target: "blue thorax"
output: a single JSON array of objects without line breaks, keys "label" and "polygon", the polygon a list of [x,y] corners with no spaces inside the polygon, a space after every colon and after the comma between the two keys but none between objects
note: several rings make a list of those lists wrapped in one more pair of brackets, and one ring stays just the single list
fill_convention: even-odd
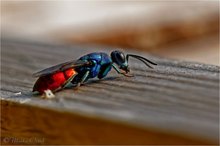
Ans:
[{"label": "blue thorax", "polygon": [[78,70],[78,74],[83,74],[87,71],[89,71],[90,72],[87,78],[87,79],[96,77],[101,78],[105,77],[111,69],[112,68],[111,63],[112,65],[112,61],[109,55],[105,53],[99,52],[95,53],[91,53],[81,57],[81,58],[78,59],[81,60],[88,61],[92,61],[94,62],[94,66],[84,67],[80,67]]}]

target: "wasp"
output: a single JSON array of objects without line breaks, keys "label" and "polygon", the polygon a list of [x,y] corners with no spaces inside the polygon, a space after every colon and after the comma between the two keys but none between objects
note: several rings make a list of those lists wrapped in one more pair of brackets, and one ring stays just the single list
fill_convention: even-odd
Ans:
[{"label": "wasp", "polygon": [[137,55],[129,54],[125,55],[123,52],[116,50],[117,51],[112,51],[110,55],[107,54],[103,52],[97,52],[88,54],[81,57],[77,60],[74,60],[63,63],[50,67],[38,72],[33,74],[34,77],[39,77],[35,84],[33,88],[33,92],[37,91],[37,92],[41,94],[48,90],[51,90],[52,92],[56,92],[67,87],[70,83],[74,86],[78,87],[89,79],[97,77],[100,79],[105,78],[112,68],[119,74],[123,75],[127,77],[131,77],[134,76],[130,74],[130,69],[128,63],[129,57],[132,57],[137,59],[143,62],[147,67],[152,68],[154,68],[148,64],[154,65],[158,65],[157,64],[143,57]]}]

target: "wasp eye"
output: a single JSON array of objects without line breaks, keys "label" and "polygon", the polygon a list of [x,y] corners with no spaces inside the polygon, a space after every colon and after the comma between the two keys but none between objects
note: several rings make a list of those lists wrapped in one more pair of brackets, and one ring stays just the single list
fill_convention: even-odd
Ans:
[{"label": "wasp eye", "polygon": [[121,64],[125,63],[125,56],[123,52],[119,51],[113,51],[111,54],[112,61],[119,65],[123,65]]}]

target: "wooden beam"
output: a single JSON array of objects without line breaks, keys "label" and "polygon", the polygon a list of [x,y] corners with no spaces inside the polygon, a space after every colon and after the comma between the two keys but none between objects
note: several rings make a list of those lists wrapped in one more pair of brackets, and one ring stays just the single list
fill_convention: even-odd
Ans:
[{"label": "wooden beam", "polygon": [[102,80],[94,79],[79,88],[78,90],[68,89],[56,93],[56,98],[49,100],[42,99],[38,96],[33,96],[31,90],[36,79],[32,77],[32,73],[50,66],[69,60],[76,59],[85,54],[96,51],[110,52],[110,50],[103,49],[99,46],[81,46],[77,45],[69,46],[57,46],[24,42],[8,41],[3,40],[1,46],[1,142],[4,144],[8,143],[23,144],[27,144],[28,139],[33,138],[38,139],[30,141],[34,144],[218,144],[219,114],[219,67],[217,66],[188,62],[184,62],[160,58],[139,52],[128,52],[131,53],[140,54],[158,63],[155,69],[148,69],[143,65],[135,60],[130,60],[130,67],[135,77],[131,78],[127,78],[119,75],[112,71],[107,78]]}]

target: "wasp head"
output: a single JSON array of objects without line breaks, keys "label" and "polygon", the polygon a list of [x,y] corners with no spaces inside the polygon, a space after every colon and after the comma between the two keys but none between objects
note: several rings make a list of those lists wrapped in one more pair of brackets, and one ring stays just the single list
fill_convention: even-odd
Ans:
[{"label": "wasp head", "polygon": [[120,69],[124,70],[127,74],[128,72],[129,74],[130,70],[128,66],[128,62],[123,52],[119,51],[114,51],[112,52],[111,53],[111,57],[112,61],[118,65]]},{"label": "wasp head", "polygon": [[123,74],[125,75],[129,75],[127,74],[128,72],[129,74],[130,70],[128,66],[128,61],[129,57],[131,57],[135,58],[144,63],[147,67],[152,68],[154,68],[150,65],[157,65],[157,64],[149,60],[148,59],[141,56],[136,55],[132,54],[127,54],[125,58],[125,56],[123,52],[119,51],[113,51],[111,54],[111,58],[114,64],[115,62],[119,67],[122,70],[126,72],[126,74]]}]

